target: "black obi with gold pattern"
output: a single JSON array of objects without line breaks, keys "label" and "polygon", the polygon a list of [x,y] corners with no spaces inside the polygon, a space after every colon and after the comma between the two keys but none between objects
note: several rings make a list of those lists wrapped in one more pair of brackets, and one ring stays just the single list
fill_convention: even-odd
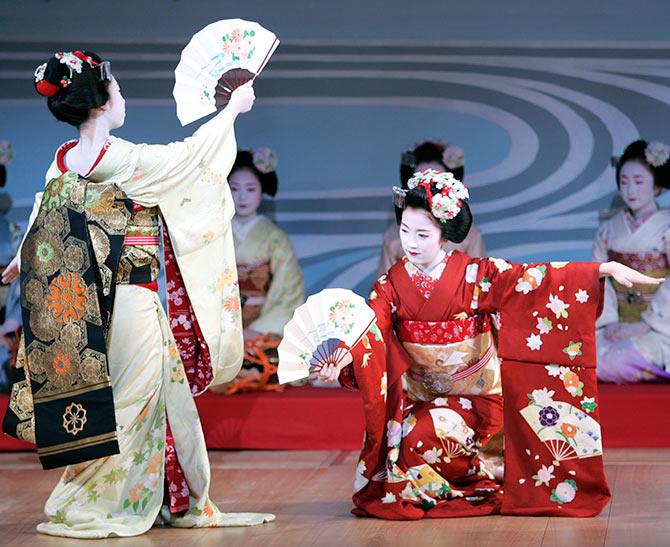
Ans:
[{"label": "black obi with gold pattern", "polygon": [[17,360],[16,380],[12,387],[9,405],[3,421],[3,432],[36,444],[39,458],[44,468],[53,468],[112,455],[119,452],[113,395],[108,363],[107,342],[114,306],[115,288],[121,284],[136,284],[155,290],[159,267],[159,214],[157,208],[145,208],[133,203],[119,187],[103,183],[93,183],[72,172],[67,172],[47,183],[38,214],[30,228],[21,250],[21,303],[24,328]]}]

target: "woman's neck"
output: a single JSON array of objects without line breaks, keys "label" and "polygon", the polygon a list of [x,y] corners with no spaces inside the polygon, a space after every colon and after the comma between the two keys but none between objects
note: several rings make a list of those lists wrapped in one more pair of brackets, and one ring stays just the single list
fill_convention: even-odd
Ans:
[{"label": "woman's neck", "polygon": [[79,129],[80,135],[78,145],[80,153],[84,154],[89,151],[95,152],[96,156],[99,152],[100,147],[106,142],[110,135],[110,129],[108,124],[103,119],[93,118],[81,125]]},{"label": "woman's neck", "polygon": [[104,120],[92,119],[79,126],[79,139],[76,145],[65,154],[63,161],[67,168],[84,176],[90,172],[99,156],[100,152],[108,139],[110,135],[110,130],[108,125]]},{"label": "woman's neck", "polygon": [[440,249],[434,261],[429,264],[429,265],[425,267],[421,266],[418,266],[421,271],[427,275],[431,273],[434,268],[444,260],[446,253],[444,249]]},{"label": "woman's neck", "polygon": [[637,222],[643,222],[652,215],[659,210],[659,207],[655,200],[651,200],[649,203],[639,209],[635,210],[629,209],[629,211],[633,217]]},{"label": "woman's neck", "polygon": [[237,215],[234,216],[235,220],[241,224],[241,225],[245,225],[253,221],[258,217],[258,213],[254,213],[252,214],[241,217]]}]

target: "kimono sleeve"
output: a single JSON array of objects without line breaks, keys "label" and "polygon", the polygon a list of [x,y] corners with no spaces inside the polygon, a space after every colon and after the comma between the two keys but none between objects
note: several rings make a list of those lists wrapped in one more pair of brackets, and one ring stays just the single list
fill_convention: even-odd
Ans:
[{"label": "kimono sleeve", "polygon": [[129,166],[131,170],[129,177],[123,184],[124,191],[137,202],[147,206],[159,205],[162,197],[188,183],[203,179],[214,185],[224,185],[235,156],[236,146],[233,127],[235,117],[225,108],[215,117],[203,125],[192,135],[181,141],[176,141],[166,145],[150,144],[138,144],[133,147]]},{"label": "kimono sleeve", "polygon": [[[619,322],[617,295],[611,280],[607,279],[604,283],[604,297],[603,312],[598,318],[596,326],[600,328],[610,324]],[[592,257],[595,262],[605,262],[609,260],[608,253],[608,228],[606,224],[599,227],[593,247]]]},{"label": "kimono sleeve", "polygon": [[272,281],[263,307],[259,318],[250,324],[249,328],[262,333],[272,332],[281,335],[285,325],[291,318],[296,308],[304,302],[304,279],[297,258],[287,235],[282,231],[277,229],[271,240],[271,251],[270,266],[272,274]]},{"label": "kimono sleeve", "polygon": [[599,263],[557,262],[515,265],[500,259],[473,260],[466,271],[466,278],[476,280],[471,307],[489,313],[498,313],[501,320],[498,341],[498,352],[503,359],[529,362],[554,363],[572,366],[596,367],[595,322],[602,309],[603,282],[599,277]]},{"label": "kimono sleeve", "polygon": [[382,383],[386,384],[388,378],[386,369],[387,355],[387,346],[386,341],[393,338],[393,325],[395,318],[395,305],[393,301],[392,291],[387,276],[383,274],[375,284],[369,296],[368,303],[375,313],[375,323],[358,344],[351,351],[354,362],[342,370],[340,376],[340,382],[344,387],[353,388],[359,388],[361,384],[365,384],[372,375],[379,384],[379,391],[382,391]]}]

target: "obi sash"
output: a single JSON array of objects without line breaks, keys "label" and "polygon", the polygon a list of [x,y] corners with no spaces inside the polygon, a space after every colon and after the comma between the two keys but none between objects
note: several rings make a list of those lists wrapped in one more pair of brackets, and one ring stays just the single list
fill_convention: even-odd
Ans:
[{"label": "obi sash", "polygon": [[[620,321],[625,323],[640,322],[642,314],[647,308],[660,286],[644,285],[635,285],[629,288],[622,285],[613,280],[612,283],[617,295],[618,310]],[[670,265],[666,253],[623,253],[608,251],[608,259],[622,263],[651,277],[662,278],[670,276]]]},{"label": "obi sash", "polygon": [[36,444],[39,458],[45,469],[69,465],[119,453],[113,397],[108,367],[107,336],[113,310],[116,276],[128,221],[131,215],[132,203],[116,185],[92,183],[72,172],[67,172],[47,183],[39,212],[25,239],[21,254],[21,302],[24,327],[17,364],[17,380],[12,387],[9,407],[3,421],[3,432]]}]

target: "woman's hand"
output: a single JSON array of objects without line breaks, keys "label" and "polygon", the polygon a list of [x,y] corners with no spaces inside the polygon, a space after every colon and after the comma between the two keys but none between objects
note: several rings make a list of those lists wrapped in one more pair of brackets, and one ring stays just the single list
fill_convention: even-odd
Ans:
[{"label": "woman's hand", "polygon": [[337,364],[329,364],[322,368],[319,372],[319,377],[322,381],[329,382],[335,382],[338,378],[340,374],[341,370],[353,362],[353,358],[350,352],[347,352],[340,360]]},{"label": "woman's hand", "polygon": [[619,341],[628,339],[635,336],[641,336],[651,331],[651,327],[644,322],[640,321],[635,323],[617,323],[606,326],[604,333],[606,338],[611,341]]},{"label": "woman's hand", "polygon": [[617,262],[608,262],[600,264],[599,272],[601,277],[612,277],[620,284],[628,288],[636,284],[658,285],[664,282],[665,278],[655,278],[647,276],[635,270]]},{"label": "woman's hand", "polygon": [[236,116],[239,114],[248,112],[252,109],[255,99],[255,95],[253,87],[253,81],[250,81],[234,90],[231,95],[229,102],[226,108],[230,109],[232,113]]},{"label": "woman's hand", "polygon": [[18,263],[19,259],[17,255],[3,271],[1,279],[3,284],[10,284],[16,280],[19,276],[19,270]]}]

